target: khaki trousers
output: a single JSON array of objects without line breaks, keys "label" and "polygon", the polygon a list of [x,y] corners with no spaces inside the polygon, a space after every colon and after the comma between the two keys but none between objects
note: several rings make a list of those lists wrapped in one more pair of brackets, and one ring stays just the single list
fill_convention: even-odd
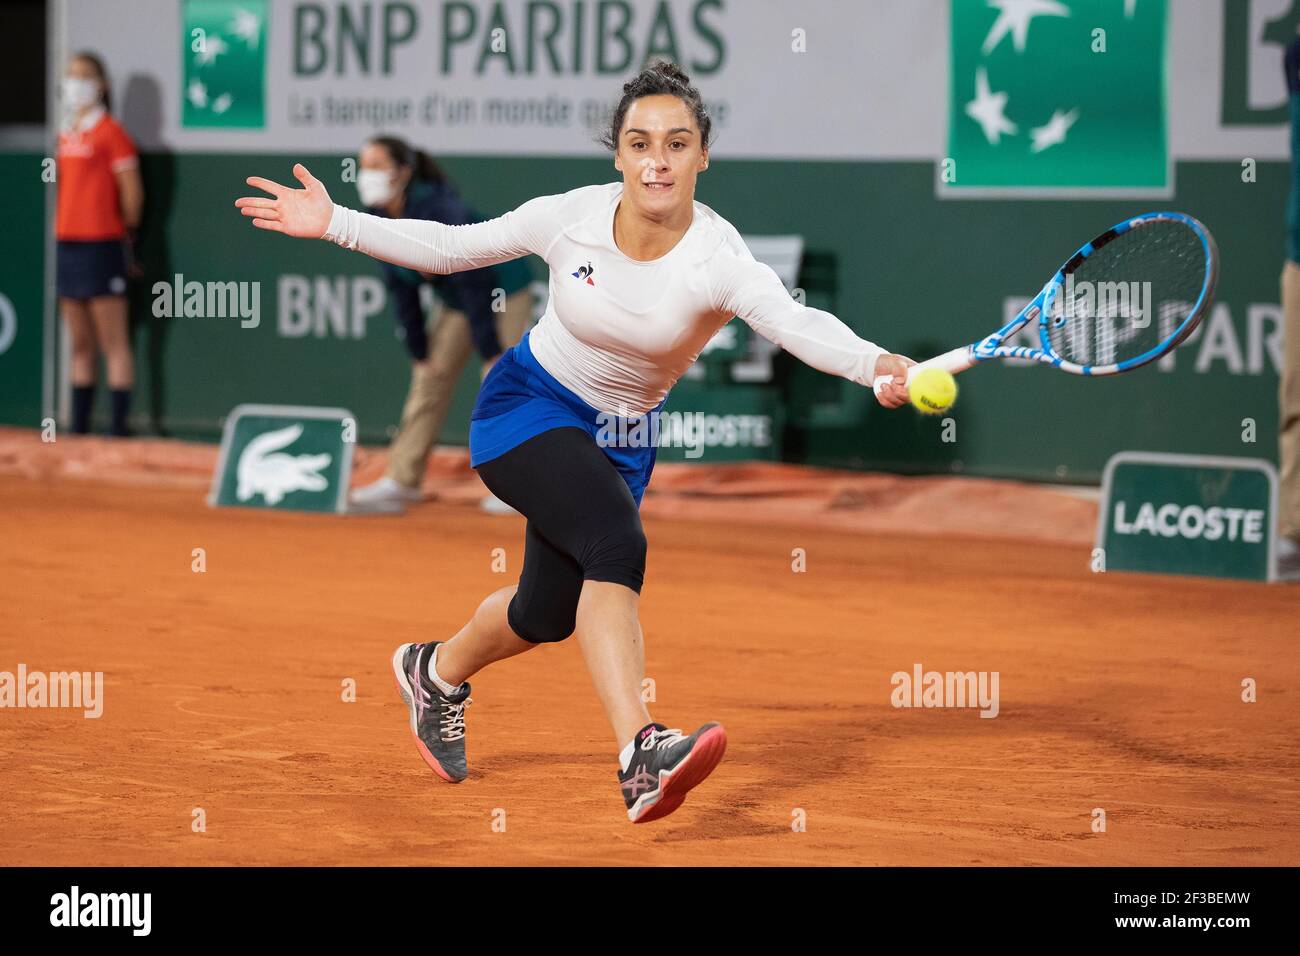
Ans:
[{"label": "khaki trousers", "polygon": [[1279,533],[1300,541],[1300,265],[1287,260],[1282,275],[1282,285],[1284,357],[1280,375],[1279,397],[1280,415],[1279,458],[1280,462]]},{"label": "khaki trousers", "polygon": [[[426,361],[413,363],[411,381],[398,433],[390,445],[388,475],[406,487],[417,488],[421,485],[429,454],[439,438],[459,379],[474,350],[468,320],[463,312],[440,306],[438,320],[430,340]],[[499,341],[504,350],[520,340],[532,313],[533,297],[527,288],[505,297],[503,311],[496,314],[496,328]],[[490,368],[492,363],[484,363],[483,376]]]}]

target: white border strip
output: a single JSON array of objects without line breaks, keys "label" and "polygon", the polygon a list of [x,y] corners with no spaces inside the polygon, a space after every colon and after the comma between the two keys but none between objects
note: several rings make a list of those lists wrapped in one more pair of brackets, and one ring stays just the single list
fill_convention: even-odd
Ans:
[{"label": "white border strip", "polygon": [[1170,160],[1166,186],[1159,187],[960,187],[942,182],[941,161],[935,163],[935,198],[941,200],[1085,200],[1098,201],[1124,199],[1129,200],[1137,199],[1170,201],[1176,198],[1175,173]]},{"label": "white border strip", "polygon": [[[240,404],[234,408],[224,422],[218,458],[207,500],[209,507],[216,507],[236,423],[241,417],[261,415],[309,419],[351,419],[355,424],[356,418],[349,410],[337,408],[262,404]],[[334,513],[346,514],[351,475],[354,442],[344,442],[343,462],[340,467],[339,484]]]},{"label": "white border strip", "polygon": [[1269,486],[1269,519],[1266,542],[1267,550],[1266,583],[1277,583],[1276,557],[1276,521],[1278,509],[1278,474],[1275,466],[1265,459],[1139,451],[1123,451],[1112,456],[1104,467],[1101,486],[1101,495],[1097,529],[1094,547],[1106,549],[1106,532],[1109,526],[1110,507],[1113,472],[1118,465],[1128,463],[1187,466],[1241,470],[1258,470],[1265,473]]},{"label": "white border strip", "polygon": [[[57,182],[54,188],[46,187],[42,308],[42,391],[41,400],[42,418],[58,417],[59,407],[68,403],[59,401],[58,348],[59,336],[56,276],[57,247],[55,237],[55,225],[57,206]],[[47,6],[47,31],[46,120],[44,143],[47,158],[56,158],[59,130],[59,98],[60,76],[66,63],[68,13],[66,0],[56,0]]]}]

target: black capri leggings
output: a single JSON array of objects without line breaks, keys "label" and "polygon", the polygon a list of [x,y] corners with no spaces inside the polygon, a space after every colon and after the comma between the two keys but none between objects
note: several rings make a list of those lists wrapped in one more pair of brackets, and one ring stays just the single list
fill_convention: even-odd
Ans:
[{"label": "black capri leggings", "polygon": [[538,643],[563,641],[574,632],[577,606],[584,580],[620,583],[640,593],[643,584],[647,545],[637,506],[624,479],[586,431],[572,426],[545,431],[502,455],[478,466],[477,473],[491,492],[528,518],[523,566],[517,592],[509,605],[508,619],[513,631],[526,641]]}]

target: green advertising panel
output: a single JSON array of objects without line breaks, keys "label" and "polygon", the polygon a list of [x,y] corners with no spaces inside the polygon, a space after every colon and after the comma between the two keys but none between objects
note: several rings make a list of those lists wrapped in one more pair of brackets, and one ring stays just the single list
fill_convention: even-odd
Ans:
[{"label": "green advertising panel", "polygon": [[699,461],[709,463],[728,461],[780,460],[784,419],[780,390],[771,386],[751,384],[710,385],[706,383],[683,381],[674,388],[659,420],[658,461]]},{"label": "green advertising panel", "polygon": [[944,193],[952,195],[972,193],[1162,193],[1170,187],[1166,143],[1164,63],[1166,7],[1164,0],[1121,3],[1117,0],[1077,0],[1069,4],[1052,0],[951,0],[951,26],[948,168],[939,170]]},{"label": "green advertising panel", "polygon": [[209,500],[211,505],[344,513],[351,472],[352,452],[356,439],[355,418],[344,409],[261,405],[242,405],[233,410],[226,422]]},{"label": "green advertising panel", "polygon": [[267,0],[185,0],[181,46],[183,53],[182,126],[188,128],[202,127],[261,128],[265,126],[265,88],[267,37]]},{"label": "green advertising panel", "polygon": [[1259,459],[1124,452],[1113,457],[1105,469],[1097,542],[1107,571],[1138,571],[1268,581],[1275,579],[1274,533],[1278,478],[1273,464]]},{"label": "green advertising panel", "polygon": [[27,154],[0,154],[0,180],[6,183],[5,208],[6,217],[5,242],[0,260],[0,423],[36,428],[42,424],[43,310],[45,252],[43,222],[47,191],[54,187],[45,180],[42,155]]},{"label": "green advertising panel", "polygon": [[[994,364],[962,374],[952,429],[910,411],[880,409],[869,389],[805,366],[785,352],[772,356],[772,381],[783,412],[777,440],[786,459],[812,464],[929,473],[936,471],[1072,482],[1097,482],[1108,457],[1125,448],[1226,455],[1240,452],[1247,418],[1257,443],[1248,448],[1263,459],[1276,456],[1282,315],[1278,302],[1286,165],[1260,163],[1258,183],[1242,183],[1237,163],[1180,163],[1176,205],[1212,228],[1225,258],[1216,303],[1194,336],[1165,360],[1110,379],[1085,379],[1046,368]],[[354,184],[341,179],[343,156],[254,154],[179,156],[145,155],[146,186],[145,277],[136,287],[133,316],[137,364],[137,432],[213,439],[228,409],[245,402],[348,407],[358,415],[360,442],[385,443],[399,420],[411,370],[377,262],[326,242],[297,240],[252,229],[231,205],[250,173],[290,182],[293,159],[306,163],[340,204],[359,205]],[[1132,201],[1040,202],[1031,217],[1016,203],[946,201],[934,197],[932,171],[925,163],[785,163],[732,160],[700,177],[698,197],[750,236],[799,231],[808,243],[798,281],[810,305],[831,311],[867,340],[921,360],[970,341],[1014,314],[1079,242],[1132,213]],[[499,214],[541,194],[610,180],[608,165],[597,159],[445,156],[443,166],[458,188],[485,215]],[[702,357],[706,377],[679,382],[669,408],[707,411],[730,408],[731,368],[740,353],[731,345]],[[447,417],[443,443],[465,444],[480,364],[470,359]],[[177,275],[213,290],[236,282],[240,296],[198,317],[177,306]],[[906,222],[906,230],[862,230],[862,222]],[[692,391],[705,386],[718,390],[708,405]],[[530,258],[535,277],[545,277],[545,264]],[[1276,220],[1273,233],[1258,224]]]}]

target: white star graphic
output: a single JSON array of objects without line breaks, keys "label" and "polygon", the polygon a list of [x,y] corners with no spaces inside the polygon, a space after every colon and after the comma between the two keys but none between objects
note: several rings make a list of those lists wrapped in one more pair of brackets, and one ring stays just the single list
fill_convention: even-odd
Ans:
[{"label": "white star graphic", "polygon": [[989,5],[997,9],[999,14],[984,42],[981,50],[986,56],[996,47],[1007,33],[1011,33],[1016,52],[1024,52],[1031,19],[1039,15],[1069,16],[1069,9],[1055,0],[988,0]]},{"label": "white star graphic", "polygon": [[198,78],[191,80],[187,88],[186,95],[189,102],[195,107],[199,109],[206,108],[208,101],[207,88]]},{"label": "white star graphic", "polygon": [[227,26],[227,31],[240,38],[252,49],[256,49],[259,41],[261,22],[255,13],[236,7],[234,18]]},{"label": "white star graphic", "polygon": [[214,99],[212,105],[213,111],[218,114],[222,114],[227,111],[233,102],[233,96],[229,93],[224,93]]},{"label": "white star graphic", "polygon": [[1017,126],[1005,116],[1005,108],[1008,97],[1007,92],[991,93],[986,70],[981,66],[976,72],[976,94],[974,99],[966,104],[965,112],[980,125],[989,143],[998,145],[1002,133],[1014,135],[1017,131]]},{"label": "white star graphic", "polygon": [[1064,142],[1068,131],[1078,118],[1079,112],[1077,108],[1067,113],[1059,109],[1054,110],[1053,114],[1048,123],[1030,131],[1032,139],[1031,151],[1036,153],[1044,150],[1051,146]]},{"label": "white star graphic", "polygon": [[214,61],[216,57],[228,51],[228,46],[220,36],[210,36],[205,38],[201,50],[195,54],[195,63],[199,65],[206,65]]}]

